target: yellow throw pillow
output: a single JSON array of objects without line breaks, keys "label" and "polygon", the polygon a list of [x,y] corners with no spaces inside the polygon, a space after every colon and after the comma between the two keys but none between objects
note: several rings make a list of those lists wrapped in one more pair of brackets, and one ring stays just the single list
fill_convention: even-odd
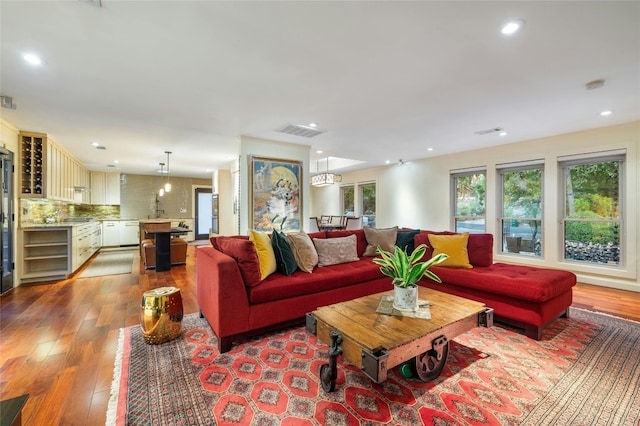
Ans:
[{"label": "yellow throw pillow", "polygon": [[258,256],[260,267],[261,279],[263,280],[271,274],[275,272],[277,268],[275,253],[268,234],[257,232],[252,230],[250,233],[249,239],[253,242]]},{"label": "yellow throw pillow", "polygon": [[462,234],[446,235],[440,235],[428,234],[429,241],[434,250],[433,251],[433,256],[442,253],[446,253],[449,257],[435,266],[441,266],[461,268],[470,268],[474,267],[469,262],[467,246],[468,243],[469,233],[467,232]]}]

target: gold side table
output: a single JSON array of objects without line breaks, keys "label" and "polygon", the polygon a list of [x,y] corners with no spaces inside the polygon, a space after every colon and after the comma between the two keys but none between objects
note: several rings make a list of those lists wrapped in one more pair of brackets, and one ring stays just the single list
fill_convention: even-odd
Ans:
[{"label": "gold side table", "polygon": [[142,298],[140,318],[142,331],[146,343],[151,344],[160,344],[176,338],[181,334],[181,323],[183,316],[183,307],[180,289],[176,287],[162,287],[144,292]]}]

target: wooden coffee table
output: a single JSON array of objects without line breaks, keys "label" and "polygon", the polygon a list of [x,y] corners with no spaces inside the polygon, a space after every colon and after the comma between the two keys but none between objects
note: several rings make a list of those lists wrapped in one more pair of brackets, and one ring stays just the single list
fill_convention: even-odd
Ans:
[{"label": "wooden coffee table", "polygon": [[414,358],[416,372],[422,380],[429,381],[438,377],[446,361],[449,341],[459,335],[478,326],[491,326],[493,322],[493,310],[478,302],[419,286],[419,298],[430,302],[431,319],[426,319],[378,314],[376,310],[383,295],[392,295],[392,291],[374,294],[328,306],[321,307],[306,315],[306,330],[316,335],[319,340],[329,345],[330,363],[321,367],[320,375],[323,388],[328,392],[334,391],[337,372],[336,364],[337,356],[341,354],[346,361],[359,368],[377,384],[386,380],[388,370]]}]

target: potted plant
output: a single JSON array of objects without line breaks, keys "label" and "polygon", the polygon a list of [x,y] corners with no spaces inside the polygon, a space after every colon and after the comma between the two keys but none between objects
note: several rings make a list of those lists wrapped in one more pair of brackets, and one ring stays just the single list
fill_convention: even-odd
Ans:
[{"label": "potted plant", "polygon": [[382,257],[373,259],[373,262],[380,266],[380,271],[385,275],[391,278],[394,286],[394,308],[399,310],[410,311],[414,310],[418,307],[417,287],[415,283],[425,275],[438,283],[442,282],[439,277],[429,270],[432,265],[437,264],[448,258],[448,255],[441,253],[425,261],[420,261],[424,255],[427,249],[426,244],[421,244],[409,255],[403,250],[396,246],[393,253],[384,250],[378,247],[376,252]]}]

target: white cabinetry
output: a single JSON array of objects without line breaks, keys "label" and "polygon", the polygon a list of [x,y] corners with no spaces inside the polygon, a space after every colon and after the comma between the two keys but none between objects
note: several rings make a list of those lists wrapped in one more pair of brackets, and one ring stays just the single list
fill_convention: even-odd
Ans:
[{"label": "white cabinetry", "polygon": [[102,225],[103,229],[102,234],[102,246],[120,246],[120,222],[116,220],[110,220],[108,221],[103,221]]},{"label": "white cabinetry", "polygon": [[120,173],[107,173],[91,172],[91,204],[108,205],[120,205]]},{"label": "white cabinetry", "polygon": [[139,221],[135,220],[125,220],[120,222],[120,245],[137,245],[139,242]]},{"label": "white cabinetry", "polygon": [[47,138],[45,178],[45,198],[80,203],[89,203],[88,189],[90,176],[88,170],[78,161],[50,139]]},{"label": "white cabinetry", "polygon": [[22,268],[21,283],[44,281],[63,278],[66,278],[70,272],[70,261],[71,257],[69,252],[70,232],[70,227],[57,227],[53,228],[47,228],[25,229],[21,231],[22,239]]},{"label": "white cabinetry", "polygon": [[102,246],[109,246],[139,245],[139,220],[104,220],[102,226],[103,231],[102,234]]},{"label": "white cabinetry", "polygon": [[72,229],[72,249],[73,253],[72,262],[72,271],[76,270],[83,264],[100,248],[99,244],[101,231],[100,222],[91,222],[85,224],[74,226]]}]

